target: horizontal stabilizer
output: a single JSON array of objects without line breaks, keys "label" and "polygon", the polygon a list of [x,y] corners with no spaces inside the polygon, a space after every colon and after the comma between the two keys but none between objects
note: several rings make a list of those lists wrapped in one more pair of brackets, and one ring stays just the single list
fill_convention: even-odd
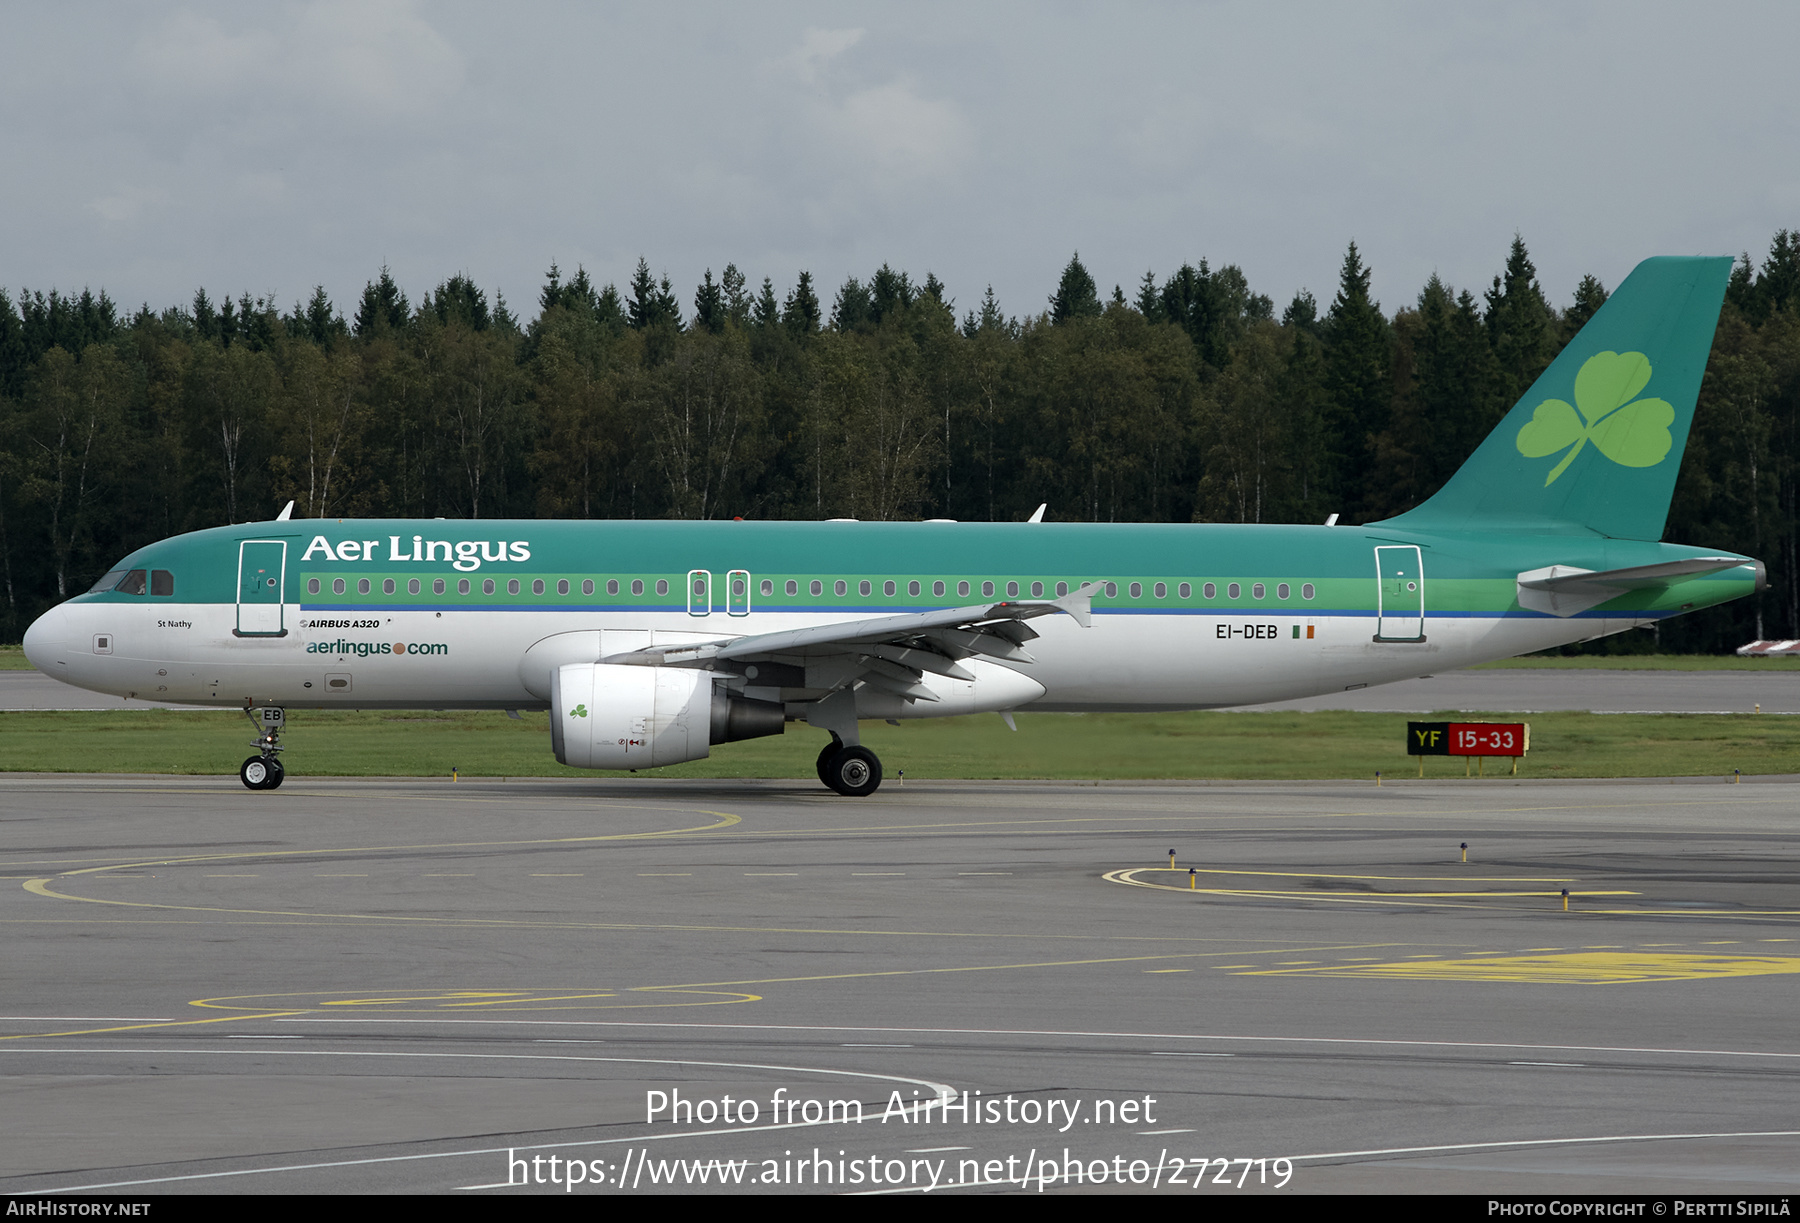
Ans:
[{"label": "horizontal stabilizer", "polygon": [[1667,562],[1602,571],[1596,571],[1558,564],[1517,574],[1518,602],[1522,608],[1562,617],[1578,614],[1631,590],[1661,587],[1682,579],[1733,568],[1749,563],[1737,557],[1692,557]]}]

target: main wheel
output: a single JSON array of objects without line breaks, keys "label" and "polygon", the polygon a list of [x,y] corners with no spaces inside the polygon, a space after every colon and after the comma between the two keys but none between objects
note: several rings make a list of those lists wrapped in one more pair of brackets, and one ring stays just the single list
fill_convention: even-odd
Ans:
[{"label": "main wheel", "polygon": [[840,794],[855,797],[866,796],[876,791],[882,781],[882,766],[874,753],[860,746],[842,748],[834,755],[826,767],[826,783]]},{"label": "main wheel", "polygon": [[828,774],[828,768],[832,759],[842,748],[841,742],[835,735],[831,740],[821,751],[817,759],[817,772],[820,782],[830,788],[836,789]]},{"label": "main wheel", "polygon": [[278,782],[270,783],[273,772],[270,766],[274,763],[258,755],[247,758],[240,767],[240,778],[246,787],[253,790],[272,788],[272,784],[279,784]]},{"label": "main wheel", "polygon": [[264,785],[265,789],[275,789],[280,787],[285,778],[285,770],[278,758],[271,757],[266,763],[268,767],[268,778]]}]

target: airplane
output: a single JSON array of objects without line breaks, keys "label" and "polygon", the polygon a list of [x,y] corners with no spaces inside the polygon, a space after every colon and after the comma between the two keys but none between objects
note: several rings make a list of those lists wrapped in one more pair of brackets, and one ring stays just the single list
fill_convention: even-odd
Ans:
[{"label": "airplane", "polygon": [[1357,526],[1113,524],[1017,523],[898,522],[294,520],[287,517],[184,534],[132,552],[87,591],[48,611],[27,630],[23,648],[34,667],[69,684],[130,699],[243,708],[259,731],[239,778],[253,790],[279,787],[285,709],[383,708],[548,710],[555,759],[574,768],[638,770],[704,758],[716,744],[780,733],[799,720],[830,734],[816,761],[820,781],[843,796],[868,796],[882,784],[882,762],[859,740],[858,721],[1034,711],[1190,710],[1248,705],[1374,685],[1604,636],[1766,588],[1762,561],[1660,541],[1732,259],[1655,257],[1638,266],[1440,491],[1406,514]]}]

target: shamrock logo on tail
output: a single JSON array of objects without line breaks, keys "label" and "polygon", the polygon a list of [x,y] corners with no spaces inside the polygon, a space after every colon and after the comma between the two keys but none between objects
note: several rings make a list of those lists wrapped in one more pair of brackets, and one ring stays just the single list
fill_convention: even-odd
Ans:
[{"label": "shamrock logo on tail", "polygon": [[573,709],[569,711],[571,716],[584,718],[588,716],[588,712],[584,703],[580,703]]},{"label": "shamrock logo on tail", "polygon": [[1540,458],[1571,447],[1545,479],[1545,487],[1556,481],[1590,440],[1609,460],[1627,467],[1650,467],[1662,462],[1674,444],[1669,428],[1675,418],[1672,406],[1660,398],[1633,399],[1649,380],[1653,369],[1645,354],[1602,351],[1586,360],[1575,379],[1575,407],[1557,398],[1543,401],[1517,435],[1516,447],[1524,457]]}]

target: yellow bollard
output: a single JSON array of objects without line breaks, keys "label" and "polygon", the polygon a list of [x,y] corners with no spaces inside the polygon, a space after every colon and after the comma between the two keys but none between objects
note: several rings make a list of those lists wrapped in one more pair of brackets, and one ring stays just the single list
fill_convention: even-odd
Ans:
[{"label": "yellow bollard", "polygon": [[1175,866],[1176,851],[1172,847],[1168,852],[1169,860],[1169,866],[1172,870]]},{"label": "yellow bollard", "polygon": [[1461,844],[1462,862],[1466,864],[1467,860],[1468,844],[1464,842]]},{"label": "yellow bollard", "polygon": [[1568,913],[1569,907],[1569,901],[1570,895],[1569,890],[1566,888],[1562,890],[1563,911]]},{"label": "yellow bollard", "polygon": [[457,767],[453,765],[452,776],[453,783],[459,780]]},{"label": "yellow bollard", "polygon": [[1190,890],[1197,890],[1197,868],[1190,868]]},{"label": "yellow bollard", "polygon": [[1376,771],[1375,776],[1375,782],[1378,787],[1382,784],[1380,771]]}]

